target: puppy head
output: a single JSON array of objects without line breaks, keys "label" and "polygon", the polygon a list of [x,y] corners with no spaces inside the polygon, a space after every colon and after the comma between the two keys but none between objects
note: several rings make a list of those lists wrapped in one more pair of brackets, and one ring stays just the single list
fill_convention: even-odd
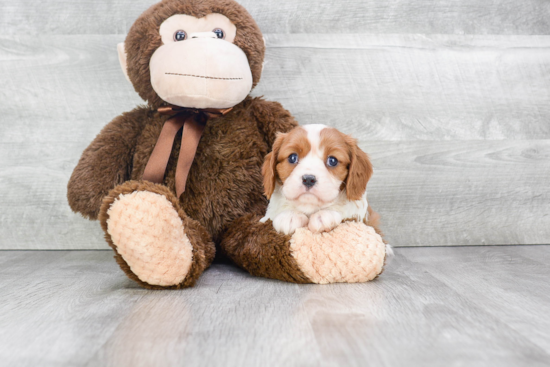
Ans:
[{"label": "puppy head", "polygon": [[355,139],[325,125],[306,125],[300,126],[285,134],[279,134],[273,146],[273,151],[266,156],[262,171],[266,196],[270,199],[277,184],[282,185],[282,192],[287,200],[296,201],[302,204],[320,206],[329,204],[337,198],[341,190],[345,189],[348,200],[360,200],[366,189],[367,183],[373,172],[371,163],[367,155],[358,147]]}]

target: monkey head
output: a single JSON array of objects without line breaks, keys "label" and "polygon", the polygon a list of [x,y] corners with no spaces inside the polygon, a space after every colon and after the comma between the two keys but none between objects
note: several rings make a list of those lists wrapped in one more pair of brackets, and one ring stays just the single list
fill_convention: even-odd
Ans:
[{"label": "monkey head", "polygon": [[126,76],[140,96],[153,108],[157,108],[166,103],[182,107],[197,108],[227,108],[232,107],[243,101],[260,79],[265,51],[265,45],[260,29],[246,10],[233,0],[164,0],[145,11],[132,26],[124,43],[118,45],[119,60]]}]

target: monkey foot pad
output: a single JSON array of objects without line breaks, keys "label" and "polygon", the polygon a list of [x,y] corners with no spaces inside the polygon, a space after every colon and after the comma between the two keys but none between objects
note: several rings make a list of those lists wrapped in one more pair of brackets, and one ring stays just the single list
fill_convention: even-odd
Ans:
[{"label": "monkey foot pad", "polygon": [[184,231],[183,223],[177,212],[169,201],[162,195],[145,191],[137,191],[129,194],[120,195],[113,203],[108,211],[109,218],[107,222],[109,234],[119,253],[127,263],[134,274],[142,281],[152,285],[169,286],[181,283],[185,278],[191,266],[193,258],[192,252],[193,248]]},{"label": "monkey foot pad", "polygon": [[300,269],[313,283],[324,284],[342,282],[354,283],[370,281],[382,272],[386,251],[386,246],[381,238],[373,228],[357,222],[344,222],[331,231],[323,233],[313,233],[305,228],[297,229],[290,242],[291,253]]}]

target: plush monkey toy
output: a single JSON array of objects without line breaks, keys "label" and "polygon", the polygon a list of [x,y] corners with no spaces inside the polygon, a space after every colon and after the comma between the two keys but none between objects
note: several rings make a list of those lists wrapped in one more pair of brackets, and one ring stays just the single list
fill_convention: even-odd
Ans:
[{"label": "plush monkey toy", "polygon": [[[116,118],[106,126],[84,152],[68,183],[68,200],[72,209],[90,219],[99,219],[107,241],[114,251],[117,262],[127,275],[144,287],[154,289],[175,289],[193,286],[204,270],[212,263],[217,250],[254,275],[301,283],[320,283],[371,280],[381,272],[385,255],[384,243],[372,228],[360,223],[344,223],[329,233],[316,235],[304,233],[298,238],[276,233],[270,221],[259,223],[266,210],[267,200],[263,193],[261,170],[264,156],[269,152],[278,132],[287,132],[298,124],[280,104],[249,96],[250,91],[259,82],[264,58],[265,46],[259,27],[243,7],[231,0],[164,0],[144,12],[131,27],[125,42],[117,49],[123,70],[137,92],[147,103],[147,107],[139,107]],[[351,272],[340,261],[331,262],[333,258],[341,258],[342,238],[353,232],[352,241],[370,241],[369,246],[351,256],[360,259]]]}]

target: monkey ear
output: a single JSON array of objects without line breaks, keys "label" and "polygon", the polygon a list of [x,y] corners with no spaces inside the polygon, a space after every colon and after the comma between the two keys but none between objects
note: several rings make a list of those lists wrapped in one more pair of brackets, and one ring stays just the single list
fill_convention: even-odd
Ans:
[{"label": "monkey ear", "polygon": [[[265,66],[267,62],[268,61],[264,58],[264,59],[262,63],[262,68],[261,72],[263,73]],[[262,35],[263,43],[264,43],[264,47],[267,47],[267,42],[265,37],[263,36]]]},{"label": "monkey ear", "polygon": [[125,46],[124,42],[117,44],[117,48],[119,59],[120,64],[123,72],[126,78],[129,82],[131,82],[128,75],[127,66],[127,55],[125,50]]}]

